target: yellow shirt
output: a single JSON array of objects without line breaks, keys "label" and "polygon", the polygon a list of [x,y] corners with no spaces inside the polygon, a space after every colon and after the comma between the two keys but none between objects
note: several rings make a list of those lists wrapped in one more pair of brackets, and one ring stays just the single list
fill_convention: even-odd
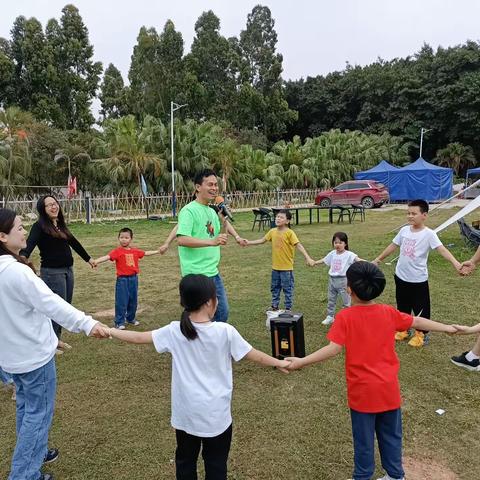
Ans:
[{"label": "yellow shirt", "polygon": [[293,270],[294,257],[295,253],[295,246],[299,241],[294,231],[289,228],[285,230],[279,231],[278,228],[273,228],[264,236],[265,240],[272,242],[272,269],[277,270],[286,271]]}]

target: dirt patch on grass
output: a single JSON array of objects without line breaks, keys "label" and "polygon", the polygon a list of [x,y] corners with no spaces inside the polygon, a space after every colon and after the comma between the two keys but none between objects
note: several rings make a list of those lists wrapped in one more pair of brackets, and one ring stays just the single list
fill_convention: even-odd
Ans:
[{"label": "dirt patch on grass", "polygon": [[[91,315],[95,318],[101,319],[102,318],[113,318],[115,315],[115,311],[113,307],[112,309],[102,310],[95,312],[94,311]],[[136,313],[139,314],[146,310],[146,307],[139,307]]]},{"label": "dirt patch on grass", "polygon": [[405,473],[405,478],[409,480],[459,480],[459,477],[447,467],[436,461],[430,458],[420,459],[409,457],[404,457],[403,462]]}]

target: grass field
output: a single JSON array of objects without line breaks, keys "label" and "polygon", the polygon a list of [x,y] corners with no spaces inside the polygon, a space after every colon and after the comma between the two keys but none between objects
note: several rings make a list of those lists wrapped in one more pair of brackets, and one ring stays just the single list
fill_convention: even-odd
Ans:
[{"label": "grass field", "polygon": [[[158,355],[152,347],[131,346],[115,341],[101,341],[67,333],[63,336],[74,348],[57,359],[58,387],[55,417],[49,443],[61,449],[61,459],[48,469],[59,479],[77,480],[98,479],[174,479],[174,433],[170,425],[170,380],[171,360],[168,355]],[[329,362],[287,375],[243,361],[234,366],[234,435],[229,464],[229,480],[347,479],[352,475],[352,444],[342,354]],[[467,479],[479,478],[480,465],[480,374],[467,372],[451,364],[448,357],[471,348],[475,337],[433,334],[430,346],[416,350],[404,344],[396,346],[401,363],[400,378],[404,400],[404,454],[414,463],[443,466],[453,472],[450,478]],[[222,250],[221,272],[224,277],[231,308],[230,321],[251,344],[267,352],[271,351],[269,335],[265,328],[265,310],[270,304],[270,244],[242,249],[232,241]],[[368,211],[366,222],[339,226],[326,223],[299,226],[294,229],[310,254],[317,259],[329,251],[331,236],[339,228],[349,233],[351,250],[366,259],[373,259],[394,237],[388,231],[404,222],[405,211]],[[179,317],[178,293],[179,269],[176,247],[162,255],[141,260],[139,306],[145,309],[138,316],[141,330],[155,329]],[[437,253],[430,256],[430,282],[432,301],[432,318],[448,323],[478,323],[480,274],[461,279]],[[320,325],[326,310],[327,271],[324,267],[308,268],[300,254],[295,267],[295,310],[304,312],[307,353],[325,344],[326,327]],[[91,313],[113,308],[115,275],[113,264],[102,265],[94,272],[76,256],[74,306]],[[76,225],[71,228],[93,257],[103,255],[116,245],[117,230],[127,224],[119,222],[100,225]],[[6,392],[0,390],[0,478],[6,478],[15,441],[14,404]],[[135,244],[142,248],[154,249],[161,244],[172,225],[148,221],[127,222],[135,233]],[[473,251],[465,247],[455,225],[440,236],[459,260],[469,259]],[[250,231],[252,214],[237,215],[235,226],[240,234],[250,239],[260,238],[261,233]],[[383,265],[388,284],[380,300],[394,305],[393,266]],[[453,213],[449,209],[431,218],[430,225],[435,226]],[[439,407],[447,411],[442,417],[434,413]],[[103,320],[111,324],[112,317]]]}]

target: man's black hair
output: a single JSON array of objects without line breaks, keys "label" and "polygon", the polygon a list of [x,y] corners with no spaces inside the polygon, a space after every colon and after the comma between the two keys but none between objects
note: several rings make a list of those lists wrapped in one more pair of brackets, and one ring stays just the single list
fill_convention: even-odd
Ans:
[{"label": "man's black hair", "polygon": [[211,169],[203,169],[195,174],[194,180],[194,184],[196,185],[200,185],[203,183],[203,179],[210,176],[216,176],[216,173]]}]

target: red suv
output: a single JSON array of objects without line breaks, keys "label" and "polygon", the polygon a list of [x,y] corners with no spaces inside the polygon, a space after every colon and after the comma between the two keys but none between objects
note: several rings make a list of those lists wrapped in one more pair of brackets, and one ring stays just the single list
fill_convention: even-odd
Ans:
[{"label": "red suv", "polygon": [[389,202],[389,194],[388,190],[383,184],[376,181],[366,180],[357,180],[355,181],[348,181],[343,183],[332,189],[322,191],[315,197],[315,204],[324,207],[337,204],[361,205],[365,208],[381,207],[384,203]]}]

